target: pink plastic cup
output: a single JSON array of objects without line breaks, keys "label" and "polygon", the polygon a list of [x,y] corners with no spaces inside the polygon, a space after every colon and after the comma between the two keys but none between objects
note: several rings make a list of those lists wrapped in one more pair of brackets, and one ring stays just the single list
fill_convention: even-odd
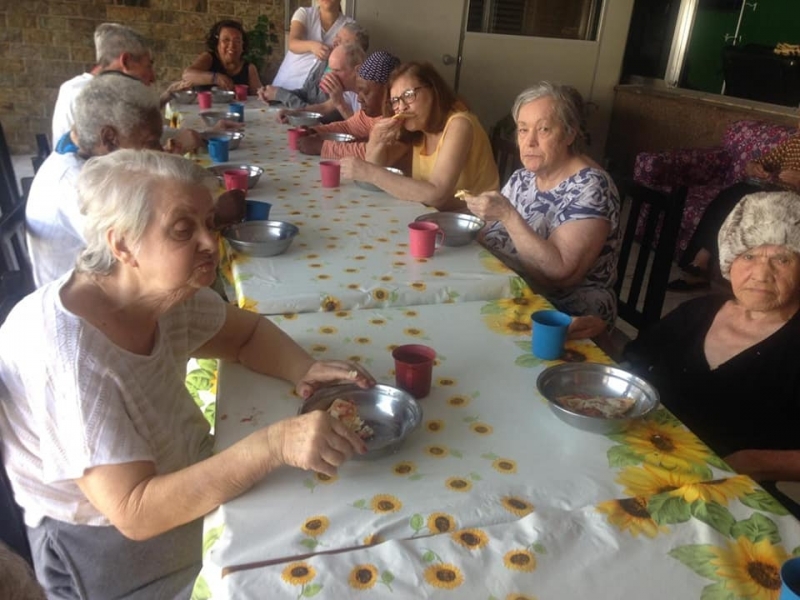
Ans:
[{"label": "pink plastic cup", "polygon": [[242,169],[233,169],[224,171],[223,176],[225,184],[226,190],[238,189],[244,191],[246,195],[249,185],[249,172]]},{"label": "pink plastic cup", "polygon": [[309,133],[306,129],[302,128],[291,128],[287,130],[289,148],[292,150],[297,150],[297,143],[300,137],[308,135]]},{"label": "pink plastic cup", "polygon": [[397,387],[405,390],[411,394],[417,399],[423,398],[429,394],[431,386],[433,364],[436,357],[436,351],[425,345],[410,344],[397,347],[391,352],[395,362],[395,377]]},{"label": "pink plastic cup", "polygon": [[212,96],[210,91],[203,91],[197,93],[197,98],[200,109],[210,109],[212,106]]},{"label": "pink plastic cup", "polygon": [[334,188],[339,186],[340,182],[340,164],[335,161],[320,161],[320,167],[322,186],[326,188]]},{"label": "pink plastic cup", "polygon": [[423,221],[415,221],[408,225],[409,234],[410,252],[411,256],[418,258],[427,258],[432,256],[435,250],[441,246],[444,240],[444,233],[436,223]]},{"label": "pink plastic cup", "polygon": [[235,96],[237,101],[246,101],[248,96],[249,86],[245,84],[238,84],[234,86]]}]

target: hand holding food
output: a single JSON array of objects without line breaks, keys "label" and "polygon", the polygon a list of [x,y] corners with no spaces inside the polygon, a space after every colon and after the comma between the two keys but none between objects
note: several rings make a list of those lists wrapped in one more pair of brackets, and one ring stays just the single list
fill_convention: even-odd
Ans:
[{"label": "hand holding food", "polygon": [[374,386],[377,381],[365,370],[361,366],[354,363],[343,361],[315,361],[296,386],[297,393],[303,398],[307,398],[315,391],[324,384],[341,383],[354,383],[360,387],[366,389]]},{"label": "hand holding food", "polygon": [[343,157],[340,161],[340,173],[342,178],[347,179],[352,179],[360,181],[368,181],[368,170],[370,165],[367,162],[355,157]]},{"label": "hand holding food", "polygon": [[509,200],[503,196],[498,192],[493,191],[491,192],[486,192],[477,196],[470,196],[464,193],[463,199],[472,213],[486,221],[498,221],[502,222],[517,213],[516,210]]},{"label": "hand holding food", "polygon": [[361,419],[358,413],[357,405],[353,401],[340,398],[336,398],[326,412],[344,424],[361,439],[365,441],[371,439],[374,435],[374,430]]}]

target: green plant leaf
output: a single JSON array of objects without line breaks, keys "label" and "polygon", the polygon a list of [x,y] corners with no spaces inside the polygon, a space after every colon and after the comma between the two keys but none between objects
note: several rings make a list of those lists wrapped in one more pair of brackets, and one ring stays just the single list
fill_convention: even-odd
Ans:
[{"label": "green plant leaf", "polygon": [[800,546],[796,546],[792,551],[792,556],[800,556]]},{"label": "green plant leaf", "polygon": [[772,520],[760,513],[755,513],[749,518],[735,523],[731,528],[731,533],[732,537],[737,538],[744,536],[752,542],[756,543],[764,539],[768,540],[774,544],[780,542],[781,538],[776,525]]},{"label": "green plant leaf", "polygon": [[410,476],[408,479],[414,481],[420,480],[423,476],[422,474],[416,473],[416,474]]},{"label": "green plant leaf", "polygon": [[633,465],[637,465],[641,463],[643,459],[640,455],[636,454],[630,447],[621,445],[619,446],[612,446],[607,452],[609,467],[614,468],[620,468]]},{"label": "green plant leaf", "polygon": [[515,361],[515,365],[518,366],[528,368],[534,368],[539,366],[544,362],[538,358],[531,354],[527,354],[518,357]]},{"label": "green plant leaf", "polygon": [[417,532],[421,530],[424,526],[424,518],[419,514],[414,514],[410,520],[410,526],[413,530]]},{"label": "green plant leaf", "polygon": [[433,551],[427,550],[422,556],[422,561],[426,563],[432,562],[436,559],[436,555]]},{"label": "green plant leaf", "polygon": [[700,600],[739,600],[740,597],[730,590],[726,588],[724,582],[718,582],[704,587],[701,593]]},{"label": "green plant leaf", "polygon": [[197,363],[200,368],[209,372],[210,373],[215,373],[218,368],[218,363],[216,359],[197,359]]},{"label": "green plant leaf", "polygon": [[764,490],[759,489],[745,495],[739,499],[742,504],[754,509],[782,516],[788,515],[789,511],[772,496]]},{"label": "green plant leaf", "polygon": [[547,551],[544,545],[539,542],[536,542],[531,546],[534,551],[538,554],[547,554]]},{"label": "green plant leaf", "polygon": [[312,550],[320,543],[315,540],[316,539],[310,538],[305,538],[299,542],[302,546],[306,547]]},{"label": "green plant leaf", "polygon": [[319,593],[322,589],[324,585],[316,583],[312,583],[304,586],[302,596],[305,597],[312,597]]},{"label": "green plant leaf", "polygon": [[491,453],[485,453],[480,455],[482,459],[483,458],[489,460],[494,460],[498,458],[497,454]]},{"label": "green plant leaf", "polygon": [[679,546],[669,551],[668,555],[676,559],[702,577],[718,581],[723,581],[722,577],[717,573],[715,568],[711,561],[717,557],[714,546],[707,544]]},{"label": "green plant leaf", "polygon": [[451,455],[457,458],[463,458],[463,455],[461,451],[460,450],[452,449],[451,448],[450,453]]},{"label": "green plant leaf", "polygon": [[313,491],[316,486],[315,482],[312,479],[308,478],[310,479],[306,479],[303,481],[303,485]]},{"label": "green plant leaf", "polygon": [[364,508],[366,505],[366,500],[364,499],[359,499],[353,503],[353,507],[358,508]]},{"label": "green plant leaf", "polygon": [[680,523],[688,521],[691,517],[689,506],[683,498],[671,496],[667,494],[660,494],[651,498],[648,502],[647,509],[654,521],[660,525]]},{"label": "green plant leaf", "polygon": [[712,472],[710,468],[703,464],[694,464],[690,466],[690,471],[696,474],[703,480],[712,480],[714,477]]},{"label": "green plant leaf", "polygon": [[697,500],[691,504],[690,509],[692,516],[701,521],[707,524],[717,531],[726,536],[730,536],[731,527],[737,521],[727,508],[715,502],[706,502],[702,500]]},{"label": "green plant leaf", "polygon": [[381,574],[381,581],[387,585],[393,582],[395,578],[391,572],[389,571],[383,571]]},{"label": "green plant leaf", "polygon": [[531,341],[529,340],[517,340],[514,342],[516,346],[525,351],[531,352]]},{"label": "green plant leaf", "polygon": [[717,456],[713,454],[709,454],[706,459],[706,462],[711,466],[723,471],[730,472],[734,472],[722,459]]},{"label": "green plant leaf", "polygon": [[207,583],[202,575],[199,575],[195,581],[191,596],[191,600],[209,600],[212,596],[211,591]]},{"label": "green plant leaf", "polygon": [[210,402],[204,409],[204,415],[206,419],[213,428],[215,424],[216,402]]},{"label": "green plant leaf", "polygon": [[211,529],[206,532],[203,539],[203,556],[207,555],[206,554],[214,544],[221,536],[224,529],[224,524],[219,526]]},{"label": "green plant leaf", "polygon": [[491,302],[486,304],[482,307],[480,312],[484,315],[489,314],[498,314],[503,313],[505,309],[493,302]]}]

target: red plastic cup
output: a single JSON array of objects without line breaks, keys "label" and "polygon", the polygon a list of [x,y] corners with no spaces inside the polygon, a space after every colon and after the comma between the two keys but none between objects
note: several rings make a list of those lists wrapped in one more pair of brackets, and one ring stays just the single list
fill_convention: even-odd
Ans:
[{"label": "red plastic cup", "polygon": [[249,185],[249,173],[242,169],[233,169],[224,171],[223,176],[226,190],[231,190],[236,189],[243,190],[246,195]]},{"label": "red plastic cup", "polygon": [[234,86],[235,96],[237,101],[246,101],[248,96],[249,86],[245,84],[238,84]]},{"label": "red plastic cup", "polygon": [[334,188],[339,186],[340,182],[340,164],[336,161],[321,161],[320,164],[322,187],[329,188]]},{"label": "red plastic cup", "polygon": [[397,387],[405,390],[418,399],[426,397],[430,393],[433,366],[436,355],[436,351],[426,345],[411,344],[397,347],[391,352],[395,362],[395,378]]},{"label": "red plastic cup", "polygon": [[299,138],[304,136],[309,135],[309,131],[304,128],[291,128],[287,130],[288,138],[288,145],[291,150],[297,150],[297,142]]},{"label": "red plastic cup", "polygon": [[435,250],[441,246],[444,240],[444,233],[436,223],[423,221],[416,221],[408,224],[410,249],[410,254],[416,258],[427,258],[432,256]]},{"label": "red plastic cup", "polygon": [[200,109],[210,109],[212,106],[212,96],[210,91],[203,91],[197,93],[197,98]]}]

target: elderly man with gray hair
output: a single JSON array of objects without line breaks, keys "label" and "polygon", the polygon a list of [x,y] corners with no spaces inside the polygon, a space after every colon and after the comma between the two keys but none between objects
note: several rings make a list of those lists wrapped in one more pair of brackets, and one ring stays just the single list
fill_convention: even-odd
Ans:
[{"label": "elderly man with gray hair", "polygon": [[77,178],[86,160],[91,157],[107,154],[121,148],[143,148],[160,149],[163,125],[157,94],[138,80],[115,72],[108,72],[96,77],[85,86],[75,102],[74,136],[78,151],[64,153],[54,152],[46,159],[37,173],[32,184],[26,208],[26,234],[35,283],[39,287],[59,277],[74,267],[76,258],[85,245],[83,234],[83,218],[79,211],[76,187]]},{"label": "elderly man with gray hair", "polygon": [[88,73],[80,74],[61,85],[55,106],[52,123],[52,142],[55,146],[63,136],[69,132],[74,121],[75,101],[81,91],[100,71],[120,71],[138,79],[146,85],[152,84],[155,79],[150,48],[145,38],[131,28],[115,23],[102,23],[95,29],[94,38],[97,65]]}]

